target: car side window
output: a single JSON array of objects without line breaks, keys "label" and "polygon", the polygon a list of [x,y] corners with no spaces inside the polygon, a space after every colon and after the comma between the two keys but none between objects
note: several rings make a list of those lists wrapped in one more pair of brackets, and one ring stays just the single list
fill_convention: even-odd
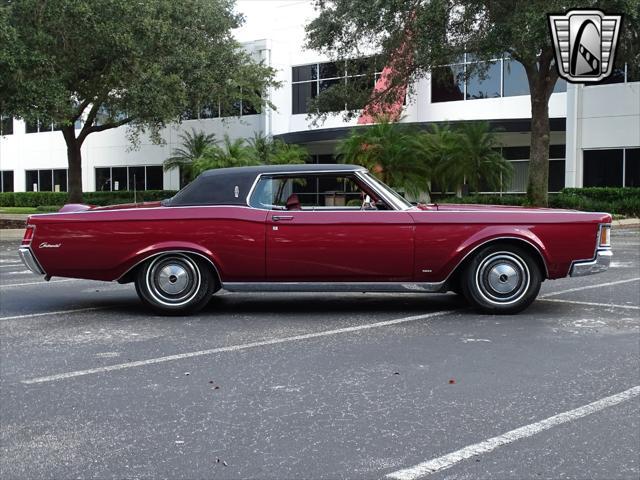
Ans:
[{"label": "car side window", "polygon": [[381,203],[375,204],[379,199],[372,197],[372,192],[365,191],[353,175],[320,174],[310,175],[262,176],[256,186],[250,198],[250,206],[263,209],[282,210],[340,210],[385,209]]}]

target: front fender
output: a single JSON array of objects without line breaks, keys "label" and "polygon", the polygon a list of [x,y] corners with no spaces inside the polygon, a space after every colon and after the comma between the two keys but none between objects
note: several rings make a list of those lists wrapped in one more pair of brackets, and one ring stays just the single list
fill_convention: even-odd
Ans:
[{"label": "front fender", "polygon": [[545,269],[545,278],[549,278],[549,265],[552,263],[550,255],[544,243],[534,232],[529,229],[517,226],[495,225],[497,226],[488,226],[477,232],[465,240],[457,247],[453,256],[447,264],[445,268],[448,276],[467,258],[480,248],[486,245],[503,240],[524,242],[532,247],[537,251]]}]

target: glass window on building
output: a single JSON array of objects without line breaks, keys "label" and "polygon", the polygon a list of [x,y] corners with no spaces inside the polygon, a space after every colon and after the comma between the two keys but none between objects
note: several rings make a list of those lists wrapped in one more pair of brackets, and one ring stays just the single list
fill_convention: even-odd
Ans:
[{"label": "glass window on building", "polygon": [[549,167],[548,190],[550,192],[558,192],[565,187],[565,160],[549,160]]},{"label": "glass window on building", "polygon": [[529,86],[527,76],[524,67],[517,61],[509,59],[504,59],[504,79],[503,94],[505,97],[510,96],[529,95]]},{"label": "glass window on building", "polygon": [[53,191],[53,177],[52,179],[53,171],[51,170],[38,170],[39,178],[39,191],[45,191],[49,192]]},{"label": "glass window on building", "polygon": [[163,177],[163,167],[159,166],[146,166],[146,190],[163,190],[164,186]]},{"label": "glass window on building", "polygon": [[602,150],[585,150],[583,153],[583,187],[620,187],[623,183],[623,149],[604,149]]},{"label": "glass window on building", "polygon": [[25,171],[25,191],[47,191],[51,192],[56,191],[66,192],[68,187],[67,180],[67,169],[44,169],[42,170],[29,170]]},{"label": "glass window on building", "polygon": [[99,167],[95,169],[95,183],[97,191],[106,191],[137,190],[163,190],[163,171],[162,166],[133,166],[131,167]]},{"label": "glass window on building", "polygon": [[10,170],[0,171],[0,187],[2,192],[14,192],[14,172]]},{"label": "glass window on building", "polygon": [[292,68],[292,82],[298,82],[316,80],[317,78],[317,64],[308,65],[295,67]]},{"label": "glass window on building", "polygon": [[67,177],[68,177],[66,169],[58,169],[53,171],[53,191],[60,192],[66,192],[68,189],[68,181]]},{"label": "glass window on building", "polygon": [[128,176],[128,182],[129,190],[145,190],[145,167],[129,167]]},{"label": "glass window on building", "polygon": [[111,187],[112,191],[127,190],[128,186],[128,182],[127,167],[112,167],[111,170]]},{"label": "glass window on building", "polygon": [[[199,117],[201,119],[218,118],[220,115],[220,106],[218,102],[210,103],[202,106],[200,110]],[[191,118],[186,119],[193,119],[193,115],[191,115]]]},{"label": "glass window on building", "polygon": [[111,175],[110,168],[95,168],[95,187],[96,191],[111,191]]},{"label": "glass window on building", "polygon": [[567,87],[567,83],[565,79],[558,78],[554,87],[553,92],[554,93],[559,93],[566,92]]},{"label": "glass window on building", "polygon": [[625,150],[625,187],[640,187],[640,148],[631,148]]},{"label": "glass window on building", "polygon": [[306,82],[292,85],[292,114],[302,114],[308,112],[308,104],[310,100],[317,97],[317,82]]},{"label": "glass window on building", "polygon": [[25,191],[29,192],[30,191],[39,191],[38,172],[37,170],[26,170],[25,173]]},{"label": "glass window on building", "polygon": [[529,162],[527,159],[522,161],[512,161],[511,163],[513,167],[513,172],[510,185],[507,189],[508,192],[518,193],[522,193],[526,192],[527,188],[528,178]]},{"label": "glass window on building", "polygon": [[464,83],[463,78],[464,74],[463,65],[453,65],[453,66],[433,68],[431,76],[431,102],[434,103],[460,100],[464,100]]},{"label": "glass window on building", "polygon": [[25,122],[26,126],[25,125],[25,130],[27,134],[34,133],[38,133],[39,129],[39,123],[37,119],[33,119],[35,120],[28,120]]},{"label": "glass window on building", "polygon": [[484,80],[479,74],[475,73],[468,78],[466,85],[466,100],[475,99],[496,98],[501,96],[501,61],[490,62],[487,70],[484,75]]},{"label": "glass window on building", "polygon": [[0,135],[4,136],[5,135],[12,135],[13,133],[13,117],[1,116],[0,114]]},{"label": "glass window on building", "polygon": [[626,76],[627,82],[639,82],[640,80],[640,64],[627,63],[626,68]]}]

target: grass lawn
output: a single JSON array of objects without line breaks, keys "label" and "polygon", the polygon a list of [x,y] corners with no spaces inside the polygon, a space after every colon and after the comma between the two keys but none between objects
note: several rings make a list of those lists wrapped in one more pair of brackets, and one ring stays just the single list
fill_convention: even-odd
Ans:
[{"label": "grass lawn", "polygon": [[34,207],[0,207],[0,214],[30,214],[41,213]]}]

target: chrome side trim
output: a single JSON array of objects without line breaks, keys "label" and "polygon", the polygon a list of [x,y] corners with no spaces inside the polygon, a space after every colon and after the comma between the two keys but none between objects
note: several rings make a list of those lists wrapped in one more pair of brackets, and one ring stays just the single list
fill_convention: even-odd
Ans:
[{"label": "chrome side trim", "polygon": [[37,259],[29,247],[23,246],[18,249],[18,253],[20,258],[23,263],[29,270],[35,274],[41,275],[45,275],[44,271]]},{"label": "chrome side trim", "polygon": [[217,267],[211,259],[201,253],[189,250],[181,250],[165,250],[158,252],[152,254],[138,261],[115,280],[116,281],[120,282],[122,278],[123,278],[134,269],[146,261],[157,256],[165,254],[177,253],[190,254],[196,255],[206,260],[214,269],[220,282],[221,280],[220,272]]},{"label": "chrome side trim", "polygon": [[576,277],[600,273],[605,271],[609,268],[613,254],[612,249],[609,248],[605,249],[601,249],[597,250],[594,260],[580,261],[574,261],[571,266],[569,276]]},{"label": "chrome side trim", "polygon": [[222,286],[225,290],[233,292],[381,292],[426,293],[435,293],[441,291],[445,282],[436,282],[432,283],[424,282],[420,283],[406,282],[225,282]]}]

